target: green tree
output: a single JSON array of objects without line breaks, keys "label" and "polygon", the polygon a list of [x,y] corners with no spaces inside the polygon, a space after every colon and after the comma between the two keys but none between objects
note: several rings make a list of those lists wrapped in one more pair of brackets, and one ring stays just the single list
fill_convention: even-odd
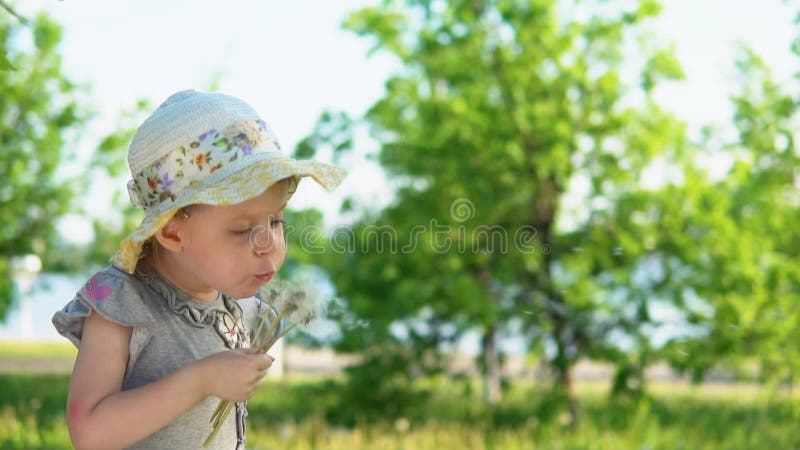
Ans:
[{"label": "green tree", "polygon": [[0,67],[0,197],[0,320],[4,317],[12,303],[12,285],[9,262],[12,257],[32,253],[40,255],[47,269],[58,237],[55,227],[56,219],[72,209],[74,197],[83,189],[82,181],[59,173],[60,166],[75,154],[68,149],[88,115],[80,100],[80,88],[62,73],[58,45],[61,38],[61,27],[43,15],[24,23],[2,10],[0,14],[0,53],[8,63]]},{"label": "green tree", "polygon": [[94,193],[88,188],[78,199],[71,212],[87,219],[92,230],[92,241],[88,244],[76,244],[64,239],[58,243],[50,264],[50,270],[56,272],[74,273],[95,270],[108,264],[108,260],[118,250],[121,240],[139,226],[144,214],[131,204],[125,185],[130,176],[127,165],[127,150],[129,142],[151,106],[147,100],[139,99],[133,106],[120,112],[114,129],[101,138],[83,170],[84,177],[94,181],[92,188],[109,185],[115,186],[110,204],[104,205],[90,199]]},{"label": "green tree", "polygon": [[693,373],[695,379],[702,379],[709,369],[723,367],[733,369],[739,374],[771,382],[796,382],[800,371],[800,356],[796,344],[800,331],[798,293],[800,289],[800,241],[794,227],[800,217],[797,177],[800,161],[794,137],[798,122],[798,103],[791,87],[778,84],[767,66],[752,50],[743,49],[737,62],[741,83],[740,91],[733,96],[735,139],[725,139],[716,134],[708,145],[708,152],[729,162],[730,168],[720,180],[708,182],[696,177],[692,184],[673,192],[681,200],[680,208],[690,212],[675,224],[691,232],[682,236],[675,234],[669,242],[672,253],[680,258],[682,278],[676,281],[692,293],[694,321],[703,325],[699,335],[673,340],[669,348],[674,366]]},{"label": "green tree", "polygon": [[[642,172],[658,159],[675,160],[685,149],[683,124],[657,106],[652,96],[659,82],[684,76],[670,50],[654,48],[646,38],[635,55],[625,49],[641,38],[639,24],[661,11],[658,2],[643,0],[623,8],[603,2],[510,1],[387,1],[351,14],[344,26],[375,41],[374,51],[387,51],[401,60],[405,68],[386,82],[386,94],[369,109],[366,121],[381,146],[376,158],[398,186],[395,201],[382,211],[364,215],[350,232],[355,243],[353,251],[334,252],[325,266],[351,309],[371,325],[348,333],[341,347],[368,349],[364,368],[383,367],[390,376],[370,375],[370,387],[406,382],[416,374],[442,370],[439,349],[471,330],[482,333],[482,362],[488,402],[497,402],[501,393],[499,339],[510,332],[526,335],[531,351],[548,357],[555,376],[557,393],[567,399],[573,419],[578,415],[570,370],[579,357],[588,355],[614,360],[627,372],[633,365],[612,337],[620,328],[640,337],[648,320],[648,285],[630,289],[632,269],[643,265],[650,248],[642,238],[654,228],[652,222],[632,220],[624,215],[641,206],[649,195],[642,187]],[[309,138],[305,154],[327,142],[339,154],[350,148],[345,120],[331,114],[324,117],[316,135]],[[582,179],[590,186],[578,214],[563,209],[571,184]],[[640,79],[632,83],[622,77],[620,67],[635,67],[639,58]],[[380,248],[381,229],[397,235],[397,248]],[[635,97],[645,99],[643,108],[631,106]],[[633,313],[617,316],[632,305]]]}]

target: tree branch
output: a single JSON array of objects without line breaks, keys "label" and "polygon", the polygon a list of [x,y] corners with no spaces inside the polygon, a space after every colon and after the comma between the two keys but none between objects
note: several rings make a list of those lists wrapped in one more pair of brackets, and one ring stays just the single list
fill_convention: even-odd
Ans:
[{"label": "tree branch", "polygon": [[23,24],[28,24],[28,20],[24,17],[19,14],[9,5],[4,1],[0,0],[0,7],[1,7],[6,10],[9,14],[16,18],[17,20]]}]

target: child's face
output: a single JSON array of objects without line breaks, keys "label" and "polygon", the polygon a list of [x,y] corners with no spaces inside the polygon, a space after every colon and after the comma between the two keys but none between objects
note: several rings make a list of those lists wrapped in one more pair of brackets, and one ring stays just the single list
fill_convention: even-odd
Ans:
[{"label": "child's face", "polygon": [[286,252],[283,224],[283,212],[288,196],[288,182],[279,182],[257,197],[235,205],[222,206],[196,205],[189,208],[189,219],[180,224],[181,230],[182,251],[176,254],[177,261],[189,282],[195,285],[193,290],[199,293],[218,290],[234,298],[245,298],[255,295],[261,286],[268,282],[282,266]]}]

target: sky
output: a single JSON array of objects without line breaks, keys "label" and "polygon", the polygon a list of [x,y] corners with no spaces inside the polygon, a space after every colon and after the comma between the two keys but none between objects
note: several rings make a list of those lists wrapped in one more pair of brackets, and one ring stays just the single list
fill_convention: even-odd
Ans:
[{"label": "sky", "polygon": [[[194,0],[169,1],[25,0],[16,2],[17,12],[30,17],[43,10],[63,26],[62,58],[64,71],[70,78],[89,87],[87,99],[99,114],[85,130],[83,144],[90,153],[93,139],[117,128],[119,112],[131,108],[138,99],[149,99],[154,107],[174,92],[188,88],[206,90],[214,79],[219,78],[219,91],[240,97],[251,103],[276,132],[287,149],[310,132],[319,114],[325,109],[344,110],[358,117],[383,94],[384,80],[400,67],[393,58],[379,54],[368,57],[369,42],[341,29],[340,25],[347,12],[379,2],[359,0],[228,1]],[[705,123],[725,123],[731,112],[727,99],[735,86],[734,59],[738,42],[750,45],[764,58],[779,80],[790,80],[798,65],[787,49],[795,31],[791,24],[796,12],[782,0],[665,0],[663,14],[650,25],[658,42],[667,45],[673,43],[688,79],[661,89],[658,100],[681,117],[695,130]],[[292,202],[295,208],[318,207],[329,217],[337,214],[338,200],[349,194],[380,204],[390,196],[376,167],[368,161],[354,161],[347,168],[351,174],[335,193],[326,193],[312,183],[303,183]],[[19,313],[13,313],[6,325],[0,326],[0,337],[19,334]],[[108,203],[108,189],[95,189],[98,204]],[[49,292],[34,295],[38,305],[56,296]],[[49,314],[42,323],[37,322],[34,331],[49,327]],[[70,299],[72,292],[57,301],[58,306]],[[57,290],[70,291],[65,280]]]},{"label": "sky", "polygon": [[[340,29],[340,23],[348,12],[366,4],[362,1],[294,0],[290,2],[262,1],[236,1],[223,3],[218,1],[162,1],[146,0],[134,2],[27,0],[18,4],[19,12],[31,17],[36,11],[45,11],[64,27],[62,50],[64,72],[74,80],[86,82],[91,88],[90,103],[99,113],[85,134],[83,144],[90,147],[101,136],[117,128],[119,111],[131,108],[139,98],[150,100],[154,108],[173,93],[185,89],[207,90],[214,79],[219,78],[219,91],[239,97],[250,103],[275,130],[284,147],[290,149],[311,130],[319,114],[326,108],[361,113],[382,94],[384,80],[398,65],[388,57],[365,58],[369,44]],[[320,208],[329,216],[336,213],[341,194],[357,190],[357,181],[369,176],[376,168],[365,164],[348,168],[352,174],[334,197],[312,183],[302,183],[292,203],[295,208],[314,206]],[[97,204],[109,204],[111,190],[104,186],[93,191]],[[79,226],[70,236],[83,236]]]},{"label": "sky", "polygon": [[797,34],[792,22],[799,11],[784,0],[665,0],[663,14],[655,22],[654,31],[662,43],[675,43],[677,55],[687,75],[687,81],[674,84],[663,92],[659,99],[663,106],[670,108],[693,127],[708,123],[724,122],[730,114],[729,95],[735,88],[735,72],[734,63],[738,44],[749,45],[760,54],[779,80],[788,81],[798,69],[798,60],[789,53],[790,42]]},{"label": "sky", "polygon": [[[119,111],[133,107],[137,99],[149,99],[154,107],[175,91],[190,88],[204,90],[219,76],[219,91],[243,98],[254,106],[277,133],[285,148],[291,148],[311,130],[319,114],[325,109],[344,110],[358,117],[381,96],[385,79],[400,67],[396,60],[380,53],[367,58],[370,42],[340,28],[348,12],[380,2],[360,0],[229,1],[203,0],[113,2],[97,0],[28,0],[18,3],[19,12],[29,16],[44,10],[65,27],[62,49],[64,70],[72,79],[90,86],[89,102],[100,112],[87,131],[84,145],[91,147],[94,137],[110,132],[117,126]],[[733,87],[736,43],[750,44],[774,68],[779,79],[789,79],[796,68],[796,58],[789,57],[788,46],[794,32],[792,7],[782,0],[665,0],[663,14],[650,25],[660,45],[674,44],[689,79],[661,88],[657,99],[675,112],[696,130],[705,123],[723,123],[730,112],[727,98]],[[380,204],[391,197],[377,167],[364,160],[346,167],[351,173],[334,196],[309,183],[302,183],[292,206],[313,206],[322,209],[328,218],[337,215],[338,200],[348,193]],[[108,195],[109,189],[98,189],[94,195]],[[101,198],[96,204],[109,203]]]}]

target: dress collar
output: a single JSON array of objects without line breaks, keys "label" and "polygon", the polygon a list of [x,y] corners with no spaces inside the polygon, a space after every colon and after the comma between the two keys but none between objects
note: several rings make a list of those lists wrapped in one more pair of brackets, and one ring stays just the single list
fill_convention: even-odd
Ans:
[{"label": "dress collar", "polygon": [[159,274],[156,270],[144,261],[140,261],[133,275],[166,301],[165,302],[172,312],[180,316],[190,324],[197,327],[208,327],[214,325],[218,312],[226,313],[233,316],[234,321],[240,319],[241,311],[235,301],[226,295],[219,292],[217,298],[211,302],[199,300],[179,288]]}]

